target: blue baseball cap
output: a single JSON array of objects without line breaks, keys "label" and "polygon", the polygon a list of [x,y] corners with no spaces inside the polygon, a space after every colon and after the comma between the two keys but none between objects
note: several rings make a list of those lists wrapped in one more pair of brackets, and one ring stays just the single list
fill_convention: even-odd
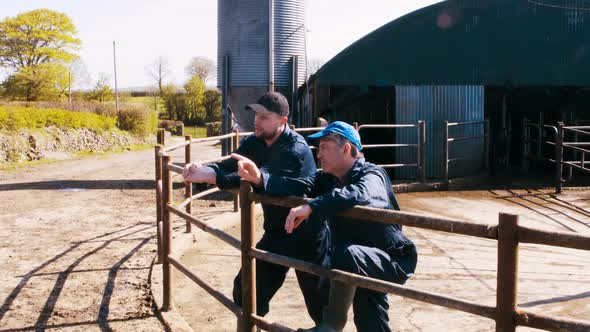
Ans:
[{"label": "blue baseball cap", "polygon": [[357,130],[352,126],[345,122],[339,121],[335,121],[330,124],[321,131],[317,133],[308,136],[309,139],[318,139],[326,136],[335,132],[345,138],[357,147],[359,151],[362,150],[362,146],[360,136]]}]

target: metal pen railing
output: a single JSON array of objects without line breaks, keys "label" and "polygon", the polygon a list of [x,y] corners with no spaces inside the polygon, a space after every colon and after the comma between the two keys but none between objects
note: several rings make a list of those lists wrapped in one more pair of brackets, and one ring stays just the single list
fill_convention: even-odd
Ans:
[{"label": "metal pen railing", "polygon": [[[590,162],[586,160],[586,154],[590,154],[590,150],[584,147],[590,146],[590,126],[565,126],[563,122],[558,122],[557,129],[556,154],[556,192],[561,192],[563,181],[562,177],[564,165],[568,166],[568,179],[571,180],[573,169],[580,171],[587,174],[590,174],[590,168],[586,168],[586,164],[590,164]],[[574,160],[562,160],[565,151],[572,151],[571,155],[574,156]],[[569,136],[574,136],[574,141],[564,141],[567,133],[573,134]],[[578,141],[580,135],[587,138],[582,142]],[[579,156],[580,160],[575,160]]]},{"label": "metal pen railing", "polygon": [[[459,122],[454,122],[444,121],[443,128],[443,179],[448,182],[449,178],[449,163],[471,158],[478,156],[462,156],[451,158],[449,159],[450,143],[471,140],[477,140],[484,139],[484,150],[483,152],[484,168],[489,171],[489,151],[490,135],[489,120],[487,119],[483,121]],[[473,136],[453,137],[449,137],[449,128],[457,126],[472,126],[475,125],[483,125],[483,135]]]},{"label": "metal pen railing", "polygon": [[415,129],[416,131],[417,143],[376,144],[363,144],[363,149],[392,148],[390,149],[405,148],[412,148],[416,149],[416,163],[410,163],[382,164],[378,165],[385,168],[390,168],[411,167],[416,168],[417,176],[423,184],[426,180],[426,159],[425,154],[427,141],[426,140],[426,128],[425,121],[420,120],[415,124],[367,124],[359,125],[354,122],[354,126],[360,134],[362,129]]}]

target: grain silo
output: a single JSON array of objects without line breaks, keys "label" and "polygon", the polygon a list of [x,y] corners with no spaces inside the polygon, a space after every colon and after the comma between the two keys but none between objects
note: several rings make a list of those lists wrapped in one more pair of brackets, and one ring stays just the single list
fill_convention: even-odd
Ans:
[{"label": "grain silo", "polygon": [[[253,115],[244,110],[245,105],[253,102],[266,91],[272,90],[282,92],[290,101],[297,100],[296,90],[304,82],[306,75],[305,28],[305,0],[218,0],[218,83],[223,95],[224,114],[226,105],[230,105],[234,119],[242,129],[253,130]],[[291,114],[296,115],[296,103],[291,102]],[[226,132],[230,127],[227,116],[223,121]]]}]

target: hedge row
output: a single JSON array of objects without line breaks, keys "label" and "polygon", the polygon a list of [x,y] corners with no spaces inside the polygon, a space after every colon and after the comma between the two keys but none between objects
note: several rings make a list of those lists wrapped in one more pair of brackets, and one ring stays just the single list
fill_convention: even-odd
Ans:
[{"label": "hedge row", "polygon": [[118,119],[118,127],[123,130],[129,131],[138,136],[144,137],[155,132],[158,124],[158,120],[157,113],[146,109],[132,108],[125,109],[121,109],[118,114],[117,121]]},{"label": "hedge row", "polygon": [[86,128],[96,130],[108,130],[116,127],[116,119],[109,117],[86,112],[74,112],[56,109],[41,109],[24,107],[4,106],[0,106],[0,129],[15,130],[26,128],[41,128],[51,126],[55,126],[61,128]]},{"label": "hedge row", "polygon": [[157,113],[146,109],[132,108],[121,109],[116,118],[87,112],[75,112],[57,109],[41,109],[28,107],[8,106],[0,106],[0,129],[13,130],[39,128],[54,126],[64,129],[72,128],[73,129],[85,128],[98,131],[104,130],[108,130],[118,127],[123,130],[129,131],[138,136],[144,137],[155,132],[157,124]]}]

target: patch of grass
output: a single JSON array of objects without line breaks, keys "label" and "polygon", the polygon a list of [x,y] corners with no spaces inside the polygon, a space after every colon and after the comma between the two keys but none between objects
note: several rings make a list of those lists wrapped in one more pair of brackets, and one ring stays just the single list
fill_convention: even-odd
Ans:
[{"label": "patch of grass", "polygon": [[77,152],[73,153],[74,159],[77,159],[90,156],[98,156],[106,158],[114,154],[118,154],[123,153],[140,151],[149,150],[154,148],[154,146],[149,144],[134,144],[120,147],[113,149],[100,152],[84,151]]},{"label": "patch of grass", "polygon": [[13,162],[4,164],[0,164],[0,171],[10,171],[17,170],[22,168],[27,167],[38,165],[48,164],[60,161],[63,161],[63,159],[51,159],[47,158],[49,159],[45,159],[29,161]]},{"label": "patch of grass", "polygon": [[[154,111],[157,106],[157,110],[159,113],[163,113],[165,109],[163,99],[158,96],[155,103],[154,101],[154,97],[150,96],[144,96],[142,97],[128,97],[120,100],[120,107],[144,107]],[[108,104],[113,104],[114,106],[114,101],[109,101]]]},{"label": "patch of grass", "polygon": [[185,135],[191,135],[193,139],[194,138],[205,138],[207,135],[207,129],[208,128],[204,127],[184,126],[184,131]]}]

